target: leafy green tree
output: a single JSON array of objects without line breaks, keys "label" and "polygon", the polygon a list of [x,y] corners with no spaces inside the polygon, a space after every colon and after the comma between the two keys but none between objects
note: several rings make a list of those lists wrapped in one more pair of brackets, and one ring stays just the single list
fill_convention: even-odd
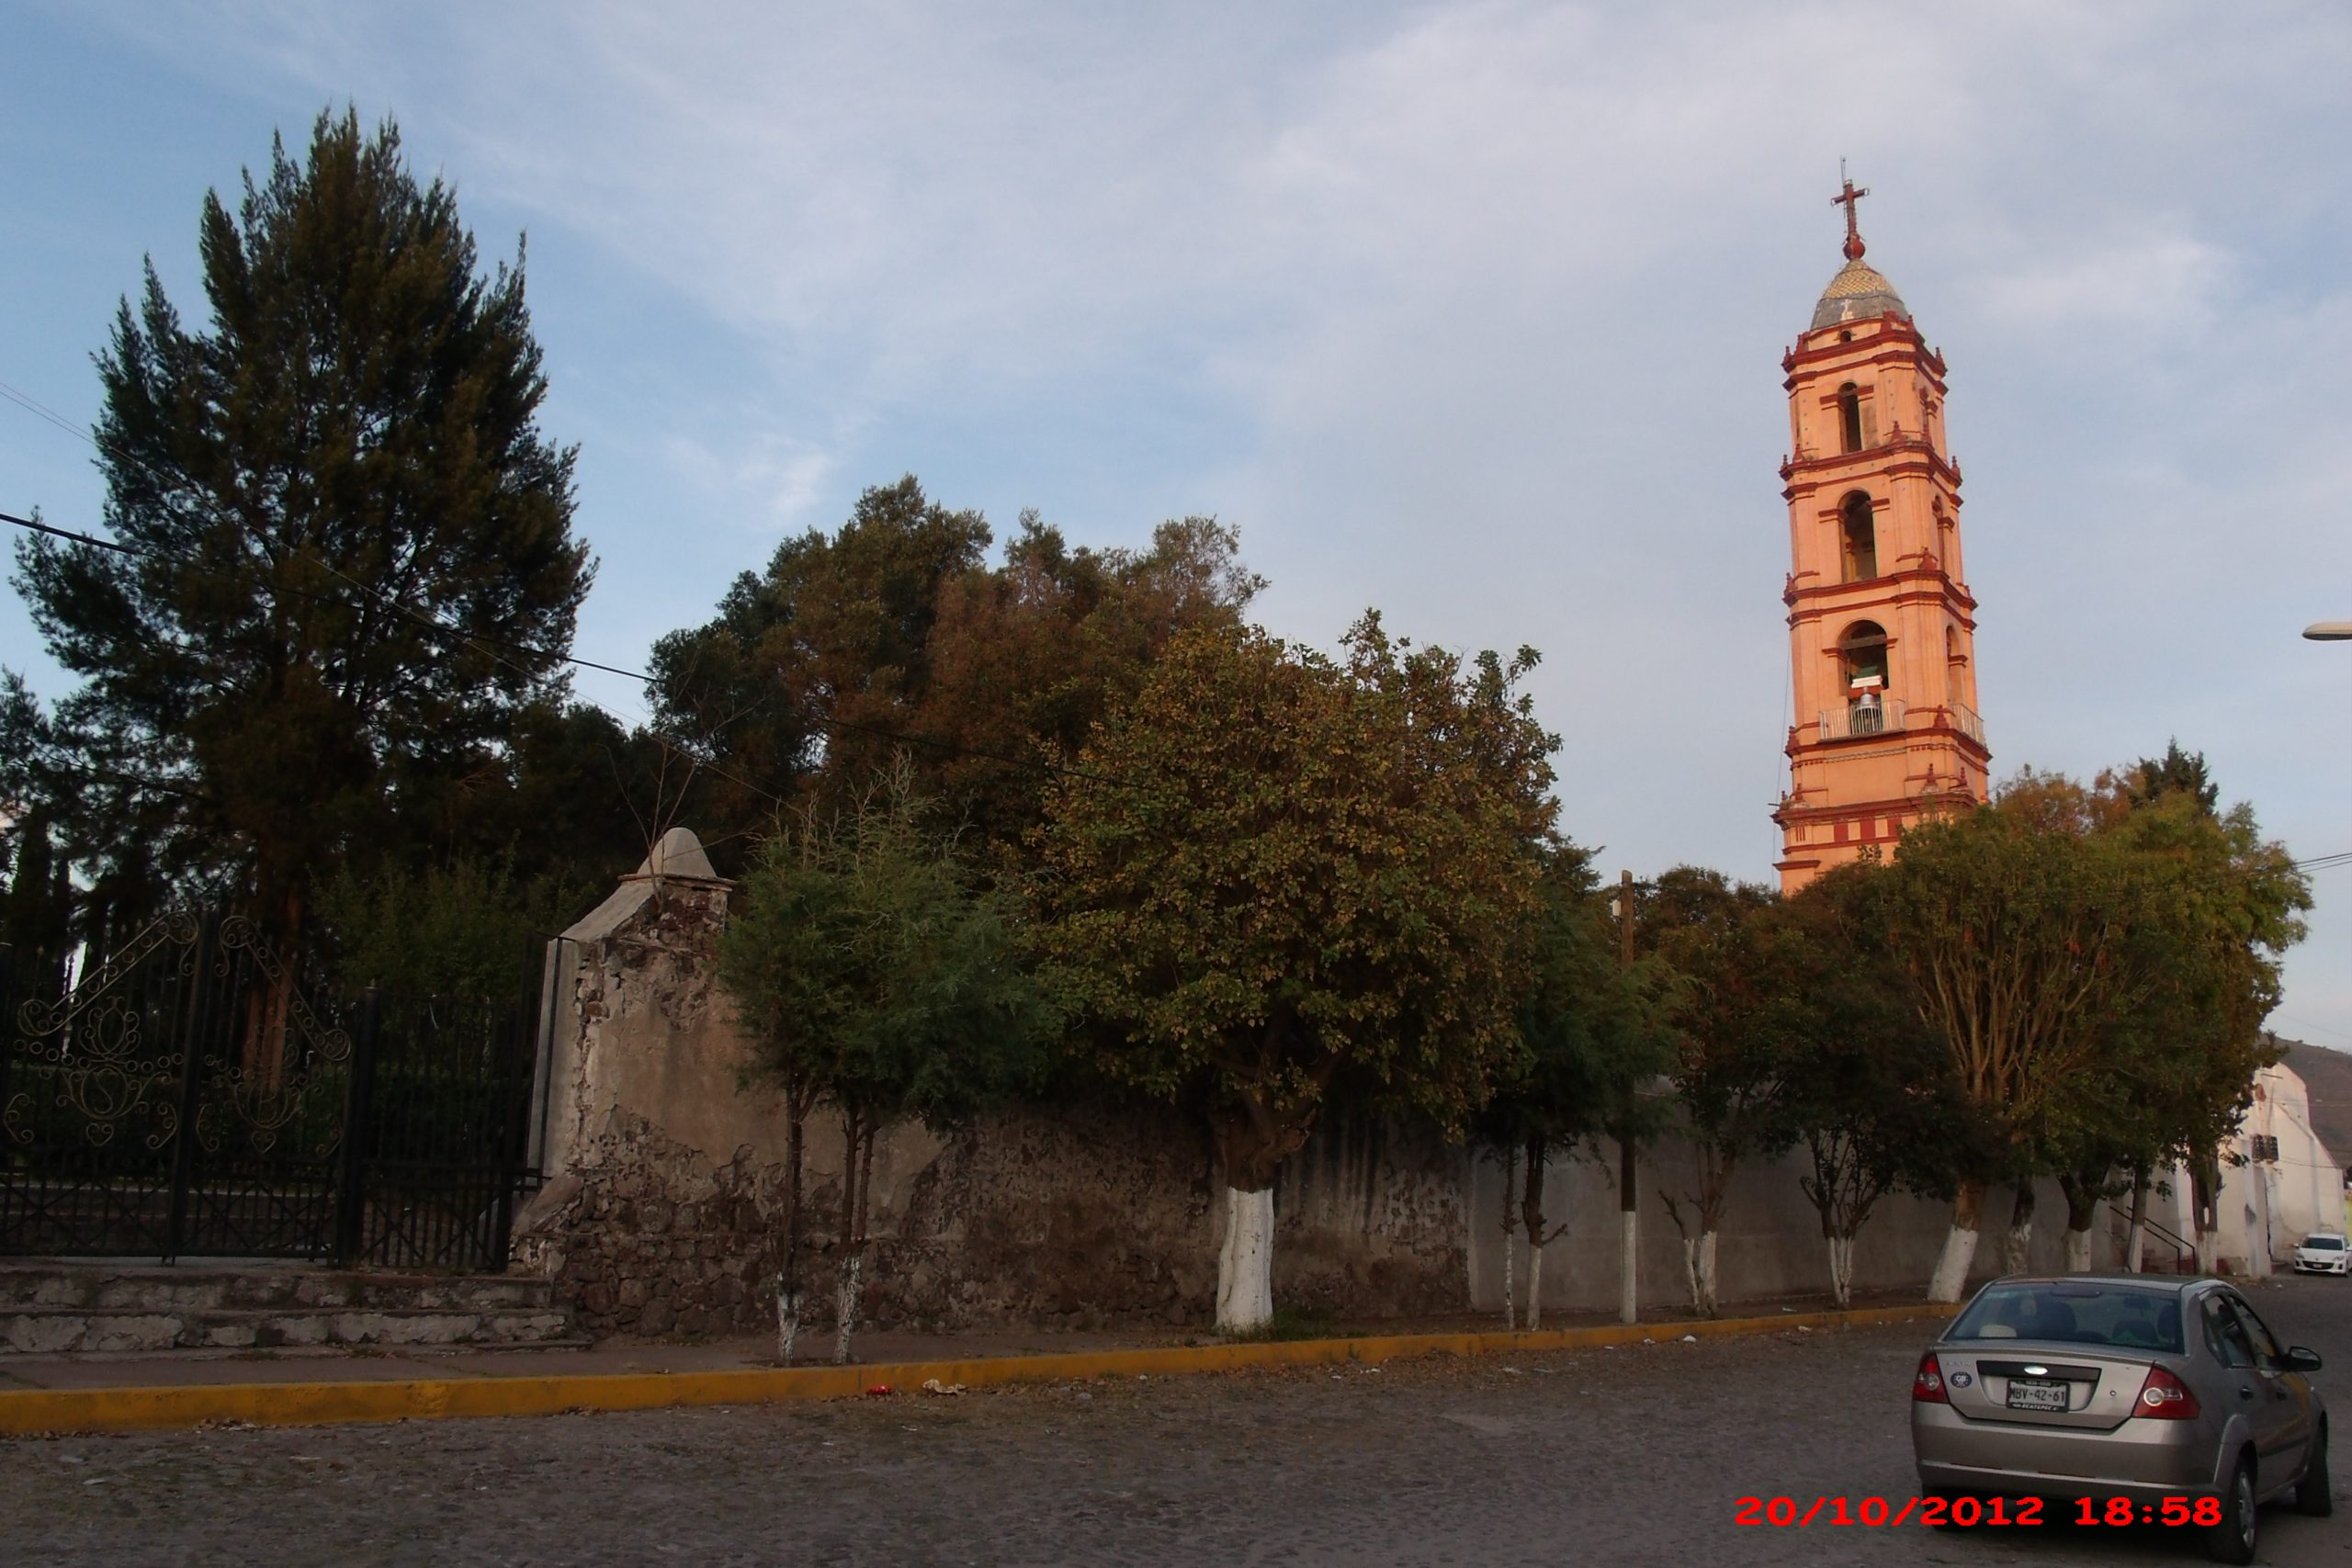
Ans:
[{"label": "leafy green tree", "polygon": [[1540,907],[1537,846],[1551,825],[1549,756],[1555,745],[1513,687],[1535,657],[1461,659],[1393,641],[1369,615],[1349,633],[1344,664],[1244,628],[1187,632],[1170,646],[1134,699],[1103,721],[1070,774],[1049,784],[1035,888],[1047,968],[1069,1008],[1100,1030],[1095,1059],[1108,1077],[1161,1098],[1206,1105],[1227,1185],[1216,1312],[1220,1327],[1248,1330],[1270,1317],[1273,1179],[1335,1093],[1416,1109],[1458,1134],[1521,1051],[1513,1015],[1528,987],[1528,930]]},{"label": "leafy green tree", "polygon": [[1714,871],[1681,865],[1663,874],[1639,908],[1644,946],[1657,953],[1675,976],[1668,1072],[1693,1156],[1692,1179],[1679,1193],[1661,1185],[1660,1197],[1682,1239],[1693,1310],[1711,1316],[1717,1308],[1715,1248],[1733,1179],[1741,1164],[1784,1145],[1787,1123],[1780,1112],[1786,1070],[1810,1021],[1793,987],[1777,896],[1763,886],[1734,883]]},{"label": "leafy green tree", "polygon": [[2028,1181],[2051,1120],[2073,1112],[2115,1019],[2137,1004],[2154,979],[2135,959],[2132,932],[2150,913],[2150,890],[2141,867],[2103,841],[2036,821],[2024,812],[1988,806],[1959,818],[1929,822],[1906,835],[1900,856],[1882,874],[1881,918],[1923,1018],[1943,1041],[1962,1091],[1975,1112],[1997,1129],[2006,1161],[1967,1172],[1956,1189],[1951,1229],[1929,1288],[1930,1300],[1958,1300],[1973,1259],[1985,1184],[2003,1177]]},{"label": "leafy green tree", "polygon": [[1044,769],[1071,763],[1103,714],[1133,697],[1170,641],[1188,628],[1235,629],[1263,582],[1240,563],[1238,536],[1207,519],[1163,522],[1145,550],[1074,548],[1033,513],[1024,514],[999,568],[963,575],[944,591],[931,648],[932,682],[912,720],[921,734],[937,743],[918,755],[927,785],[1002,863],[1020,859],[1027,834],[1043,819]]},{"label": "leafy green tree", "polygon": [[1897,1189],[1950,1202],[1962,1172],[1982,1168],[1995,1157],[1980,1121],[1958,1091],[1942,1040],[1925,1026],[1871,914],[1877,864],[1865,863],[1835,870],[1784,904],[1777,953],[1790,993],[1799,1001],[1801,1039],[1785,1057],[1777,1111],[1785,1128],[1780,1138],[1803,1144],[1808,1159],[1799,1184],[1816,1213],[1828,1254],[1832,1296],[1840,1306],[1850,1303],[1856,1237],[1882,1197]]},{"label": "leafy green tree", "polygon": [[839,1245],[836,1361],[848,1360],[864,1272],[874,1147],[880,1133],[905,1117],[944,1132],[1038,1077],[1052,1032],[1052,1012],[1019,959],[1013,911],[1005,894],[980,886],[952,837],[929,828],[904,760],[837,819],[805,816],[792,832],[773,837],[736,895],[718,947],[718,976],[737,1003],[756,1047],[755,1074],[782,1089],[786,1122],[786,1207],[778,1280],[779,1358],[788,1364],[798,1328],[805,1121],[819,1103],[831,1104],[842,1126],[844,1158]]},{"label": "leafy green tree", "polygon": [[2146,1171],[2179,1162],[2197,1171],[2216,1167],[2251,1098],[2254,1074],[2276,1058],[2261,1027],[2280,996],[2279,958],[2305,931],[2301,917],[2311,906],[2309,885],[2282,844],[2264,840],[2250,807],[2241,804],[2219,812],[2200,754],[2169,769],[2182,783],[2154,790],[2103,781],[2099,833],[2146,865],[2157,896],[2157,915],[2138,934],[2154,983],[2135,1008],[2117,1020],[2083,1113],[2053,1130],[2069,1204],[2069,1257],[2087,1268],[2091,1213],[2098,1198],[2138,1188]]},{"label": "leafy green tree", "polygon": [[2102,776],[2099,783],[2110,792],[2119,792],[2131,807],[2150,806],[2166,795],[2178,794],[2190,797],[2197,810],[2209,817],[2219,815],[2219,785],[2211,779],[2204,754],[2185,752],[2176,738],[2168,740],[2165,755],[2157,759],[2143,758],[2129,766]]},{"label": "leafy green tree", "polygon": [[248,178],[237,210],[209,195],[198,225],[209,325],[188,331],[151,265],[139,304],[124,300],[98,365],[105,394],[97,430],[109,527],[133,556],[36,538],[19,546],[16,581],[53,657],[85,682],[55,707],[57,764],[48,791],[75,861],[127,894],[149,875],[249,895],[266,931],[283,945],[301,941],[321,877],[344,860],[369,861],[410,834],[409,805],[500,759],[522,711],[561,690],[560,664],[592,569],[571,533],[573,454],[545,440],[536,421],[547,388],[525,302],[521,257],[484,276],[447,186],[416,182],[390,122],[369,136],[349,112],[319,118],[301,162],[276,145],[266,178]]},{"label": "leafy green tree", "polygon": [[[1995,806],[1913,833],[1883,883],[1886,927],[1925,1019],[1943,1038],[1968,1100],[2000,1130],[2004,1158],[1959,1184],[1952,1236],[1930,1292],[1953,1300],[1964,1277],[1984,1179],[2060,1174],[2068,1187],[2074,1250],[2086,1258],[2089,1212],[2119,1163],[2136,1170],[2176,1157],[2203,1167],[2235,1123],[2264,1052],[2259,1024],[2278,998],[2278,955],[2300,935],[2309,888],[2280,846],[2263,842],[2249,809],[2218,817],[2206,806],[2201,759],[2188,759],[2177,786],[2135,789],[2127,780],[2093,792],[2053,775],[2028,775],[2006,789]],[[2031,1218],[2024,1195],[2011,1227],[2014,1255]]]},{"label": "leafy green tree", "polygon": [[395,864],[365,877],[347,868],[321,889],[321,921],[334,944],[336,974],[348,987],[379,986],[395,993],[510,1001],[521,998],[542,973],[544,941],[570,923],[606,888],[549,874],[521,877],[512,854],[486,860],[463,856],[417,871]]},{"label": "leafy green tree", "polygon": [[713,842],[752,838],[770,821],[777,799],[839,808],[897,749],[906,748],[922,790],[970,829],[980,853],[1012,854],[1041,817],[1043,781],[1054,765],[1069,763],[1107,706],[1134,695],[1150,662],[1180,630],[1201,626],[1233,626],[1261,582],[1239,564],[1234,535],[1202,518],[1162,524],[1147,551],[1071,549],[1058,531],[1026,513],[998,567],[985,564],[991,532],[978,513],[940,507],[911,477],[866,491],[837,534],[811,531],[781,546],[763,574],[739,576],[708,624],[665,637],[654,650],[656,729],[705,765],[686,808]]},{"label": "leafy green tree", "polygon": [[1660,1102],[1643,1092],[1669,1066],[1668,1033],[1663,1024],[1665,971],[1655,960],[1628,968],[1621,963],[1614,922],[1598,891],[1588,852],[1561,840],[1545,846],[1528,986],[1515,1014],[1524,1053],[1506,1069],[1473,1125],[1480,1141],[1501,1153],[1504,1168],[1505,1326],[1514,1326],[1510,1260],[1518,1235],[1524,1235],[1529,1255],[1524,1326],[1539,1328],[1545,1246],[1559,1234],[1548,1222],[1543,1202],[1548,1166],[1588,1141],[1597,1144],[1638,1126],[1637,1138],[1654,1134]]},{"label": "leafy green tree", "polygon": [[[831,537],[815,528],[779,546],[763,574],[741,573],[722,599],[712,622],[661,638],[651,655],[656,730],[710,765],[697,779],[694,814],[715,843],[754,836],[772,820],[778,807],[814,798],[822,809],[841,809],[890,758],[931,679],[930,644],[945,585],[982,567],[990,530],[977,512],[949,510],[929,500],[912,475],[862,494],[849,521]],[[828,778],[837,785],[829,795],[810,786]]]}]

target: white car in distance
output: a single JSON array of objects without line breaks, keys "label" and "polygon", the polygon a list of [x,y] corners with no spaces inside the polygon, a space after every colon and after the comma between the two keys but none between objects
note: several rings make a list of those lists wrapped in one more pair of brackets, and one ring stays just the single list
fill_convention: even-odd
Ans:
[{"label": "white car in distance", "polygon": [[2296,1248],[2292,1256],[2292,1268],[2299,1272],[2332,1273],[2344,1275],[2352,1270],[2352,1248],[2347,1248],[2346,1236],[2336,1233],[2319,1232],[2307,1235]]}]

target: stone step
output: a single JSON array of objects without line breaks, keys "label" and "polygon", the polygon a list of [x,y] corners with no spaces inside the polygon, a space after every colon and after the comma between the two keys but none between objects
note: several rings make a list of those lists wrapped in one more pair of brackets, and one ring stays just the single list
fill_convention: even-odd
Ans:
[{"label": "stone step", "polygon": [[443,1310],[494,1314],[556,1311],[552,1285],[543,1278],[522,1276],[439,1276],[279,1267],[162,1266],[17,1259],[0,1264],[0,1312],[71,1310],[112,1315],[243,1311],[414,1311]]},{"label": "stone step", "polygon": [[298,1308],[96,1311],[79,1307],[33,1308],[0,1306],[0,1355],[300,1348],[440,1348],[559,1347],[578,1343],[569,1312],[552,1308],[498,1310],[367,1308],[309,1311]]}]

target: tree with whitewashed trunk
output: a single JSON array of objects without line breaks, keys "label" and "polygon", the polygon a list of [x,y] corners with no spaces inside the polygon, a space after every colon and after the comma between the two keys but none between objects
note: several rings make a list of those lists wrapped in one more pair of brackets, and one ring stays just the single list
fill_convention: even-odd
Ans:
[{"label": "tree with whitewashed trunk", "polygon": [[2038,820],[2031,812],[1993,807],[1923,824],[1905,837],[1901,855],[1877,878],[1878,911],[1924,1021],[1942,1037],[1962,1094],[2010,1148],[2010,1156],[1966,1174],[1957,1187],[1951,1226],[1929,1285],[1928,1300],[1959,1301],[1973,1259],[1988,1181],[2031,1164],[2022,1156],[2045,1116],[2058,1102],[2081,1096],[2111,1021],[2149,981],[2129,952],[2132,924],[2145,910],[2145,884],[2130,862],[2090,837]]},{"label": "tree with whitewashed trunk", "polygon": [[1471,660],[1393,640],[1369,615],[1350,632],[1341,661],[1246,628],[1199,629],[1175,639],[1133,699],[1114,708],[1049,790],[1031,887],[1046,973],[1107,1077],[1208,1112],[1225,1187],[1216,1304],[1218,1327],[1248,1332],[1270,1318],[1275,1175],[1336,1095],[1417,1111],[1458,1133],[1521,1049],[1511,1010],[1525,987],[1529,926],[1537,907],[1538,846],[1552,822],[1550,753],[1556,746],[1515,689],[1535,655]]},{"label": "tree with whitewashed trunk", "polygon": [[1475,1122],[1476,1134],[1503,1163],[1502,1226],[1506,1247],[1506,1323],[1511,1325],[1511,1254],[1523,1237],[1529,1256],[1524,1325],[1540,1327],[1545,1248],[1566,1230],[1546,1217],[1543,1192],[1550,1168],[1583,1144],[1600,1145],[1631,1124],[1642,1139],[1655,1134],[1661,1107],[1639,1092],[1664,1074],[1668,1062],[1662,1021],[1662,967],[1650,960],[1626,967],[1587,851],[1562,840],[1543,848],[1542,906],[1535,924],[1530,983],[1516,1011],[1523,1050]]},{"label": "tree with whitewashed trunk", "polygon": [[2129,1185],[2117,1183],[2113,1167],[2098,1169],[2060,1173],[2058,1179],[2068,1208],[2065,1245],[2065,1269],[2071,1273],[2089,1272],[2094,1266],[2094,1229],[2098,1203],[2122,1194]]},{"label": "tree with whitewashed trunk", "polygon": [[1943,1038],[1969,1101],[2003,1131],[2007,1155],[1962,1184],[1930,1299],[1958,1300],[1973,1251],[1986,1179],[2112,1163],[2077,1157],[2135,1104],[2123,1149],[2133,1165],[2155,1150],[2213,1148],[2234,1122],[2262,1056],[2258,1025],[2276,998],[2278,953],[2299,936],[2309,888],[2280,846],[2262,841],[2247,809],[2217,816],[2197,790],[2152,784],[2145,764],[2130,778],[2106,777],[2096,790],[2029,771],[2005,786],[1996,806],[1922,826],[1882,880],[1881,916],[1923,1017]]},{"label": "tree with whitewashed trunk", "polygon": [[1010,900],[980,884],[950,834],[931,829],[903,760],[837,818],[808,814],[769,841],[736,894],[718,946],[718,972],[754,1046],[745,1085],[776,1089],[786,1122],[787,1182],[776,1296],[779,1359],[789,1363],[802,1316],[804,1123],[820,1102],[837,1114],[844,1138],[834,1310],[836,1362],[848,1361],[867,1263],[874,1150],[881,1133],[906,1117],[944,1132],[1041,1077],[1052,1032],[1052,1011],[1023,965]]},{"label": "tree with whitewashed trunk", "polygon": [[1659,1196],[1683,1243],[1693,1311],[1712,1316],[1717,1309],[1716,1244],[1735,1175],[1745,1162],[1783,1148],[1790,1135],[1783,1111],[1787,1069],[1803,1044],[1808,1019],[1805,998],[1793,987],[1787,953],[1792,935],[1775,893],[1762,886],[1734,883],[1718,873],[1684,865],[1663,874],[1639,906],[1637,931],[1645,948],[1656,952],[1675,976],[1668,1014],[1670,1045],[1667,1069],[1681,1126],[1691,1150],[1691,1176],[1677,1190],[1661,1181]]},{"label": "tree with whitewashed trunk", "polygon": [[1955,1086],[1941,1040],[1923,1026],[1870,912],[1875,862],[1837,869],[1783,903],[1783,937],[1774,950],[1785,984],[1804,1007],[1795,1028],[1801,1038],[1784,1066],[1780,1112],[1805,1156],[1799,1186],[1815,1210],[1828,1257],[1831,1294],[1841,1308],[1852,1301],[1856,1236],[1880,1200],[1894,1190],[1950,1202],[1960,1169],[1976,1168],[1987,1157],[1979,1123]]},{"label": "tree with whitewashed trunk", "polygon": [[2183,753],[2176,742],[2163,758],[2104,773],[2090,790],[2048,774],[2019,781],[2005,795],[2006,809],[2030,809],[2041,822],[2088,837],[2134,863],[2147,893],[2144,910],[2128,933],[2123,962],[2148,977],[2109,1019],[2099,1051],[2075,1094],[2045,1100],[2019,1150],[2058,1178],[2068,1204],[2067,1267],[2087,1270],[2093,1260],[2093,1228],[2098,1203],[2133,1190],[2130,1172],[2177,1162],[2203,1165],[2232,1137],[2251,1095],[2254,1074],[2272,1058],[2260,1024],[2277,998],[2278,953],[2300,936],[2309,891],[2281,846],[2264,842],[2247,807],[2221,811],[2201,756]]}]

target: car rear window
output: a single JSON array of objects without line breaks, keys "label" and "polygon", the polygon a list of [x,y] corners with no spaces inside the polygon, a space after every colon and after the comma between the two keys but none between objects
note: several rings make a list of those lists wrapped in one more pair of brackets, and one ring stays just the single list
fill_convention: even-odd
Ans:
[{"label": "car rear window", "polygon": [[2340,1251],[2346,1246],[2344,1238],[2332,1235],[2314,1235],[2306,1238],[2301,1245],[2304,1249],[2315,1251]]},{"label": "car rear window", "polygon": [[2178,1298],[2171,1293],[2132,1288],[2068,1283],[2064,1284],[1997,1284],[1984,1290],[1946,1336],[1956,1340],[2035,1339],[2177,1353],[2184,1350]]}]

